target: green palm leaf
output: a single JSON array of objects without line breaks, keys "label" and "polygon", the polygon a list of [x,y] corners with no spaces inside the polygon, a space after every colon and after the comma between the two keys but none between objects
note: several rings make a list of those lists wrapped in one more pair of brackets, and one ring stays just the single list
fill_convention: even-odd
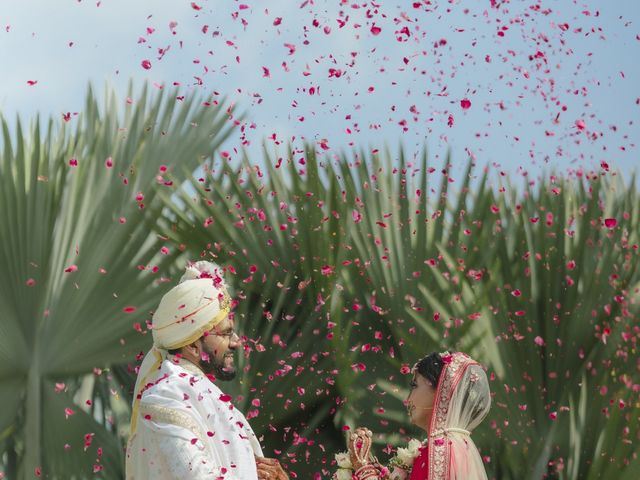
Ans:
[{"label": "green palm leaf", "polygon": [[[213,258],[234,268],[241,300],[237,310],[248,338],[264,341],[279,337],[283,344],[247,354],[248,375],[239,391],[246,411],[256,397],[269,407],[251,421],[274,449],[297,455],[308,446],[278,435],[293,430],[301,439],[325,434],[337,451],[343,449],[339,430],[325,427],[363,424],[395,434],[379,436],[380,441],[395,442],[410,431],[400,402],[404,396],[400,364],[414,361],[433,349],[452,348],[468,351],[491,368],[495,398],[491,417],[476,434],[481,451],[493,459],[487,468],[498,478],[538,478],[543,475],[573,475],[567,479],[604,474],[611,465],[586,459],[605,451],[609,458],[632,458],[636,450],[611,444],[623,420],[633,418],[633,410],[604,420],[599,415],[610,396],[588,400],[588,407],[574,413],[584,375],[596,375],[596,385],[610,385],[612,380],[603,373],[612,367],[638,383],[627,360],[614,354],[621,345],[628,358],[630,346],[619,343],[621,333],[633,334],[632,323],[638,310],[631,298],[637,286],[638,201],[632,186],[575,181],[541,182],[521,195],[510,187],[494,194],[486,171],[473,183],[474,164],[469,161],[461,187],[452,191],[447,173],[429,199],[424,198],[436,175],[429,176],[426,155],[410,166],[400,153],[398,163],[389,154],[322,157],[309,148],[304,152],[290,152],[281,165],[265,154],[266,173],[245,158],[237,167],[223,161],[207,166],[212,175],[173,197],[163,194],[167,215],[159,230],[194,253]],[[292,361],[292,353],[316,354],[318,371],[334,370],[329,388],[304,360]],[[619,228],[609,231],[601,227],[604,217],[626,218]],[[297,375],[272,375],[284,365],[302,368]],[[604,345],[595,325],[609,330],[609,343]],[[298,466],[298,472],[317,473],[317,465]],[[568,281],[566,267],[569,259],[577,262]],[[616,389],[632,405],[633,393]],[[328,319],[335,324],[331,335],[325,336]],[[325,264],[335,268],[331,275],[321,274]],[[623,466],[624,475],[628,475],[638,466]],[[314,401],[307,393],[316,391],[322,394]],[[591,425],[599,425],[600,433],[592,435]],[[611,308],[605,316],[601,307],[609,302]],[[326,460],[329,443],[319,458]],[[341,408],[326,408],[337,400]],[[579,442],[577,436],[596,439]]]},{"label": "green palm leaf", "polygon": [[[173,94],[163,90],[152,96],[145,88],[135,102],[127,103],[122,114],[116,94],[107,91],[104,109],[99,107],[90,89],[84,110],[74,127],[49,121],[44,134],[37,118],[27,133],[18,119],[13,136],[6,121],[2,120],[0,231],[0,312],[0,396],[3,406],[0,416],[1,430],[12,428],[13,457],[18,454],[20,477],[30,477],[37,468],[50,478],[92,478],[92,465],[103,465],[99,475],[117,479],[123,475],[121,439],[105,417],[100,422],[73,403],[74,379],[106,365],[131,362],[135,354],[147,348],[150,338],[144,326],[165,287],[149,269],[156,265],[163,274],[180,253],[176,248],[162,256],[165,239],[152,233],[150,225],[159,215],[163,204],[154,201],[158,190],[169,188],[159,177],[162,164],[192,171],[224,140],[231,126],[222,107],[202,107],[195,98],[179,103]],[[83,450],[84,434],[94,433],[93,449]],[[54,393],[54,382],[69,383],[69,393]],[[101,401],[111,415],[113,406],[108,394]],[[94,452],[101,445],[105,454],[99,459]],[[65,419],[65,408],[70,408],[77,413]],[[134,307],[135,313],[125,313],[125,307]],[[137,193],[144,195],[144,201],[136,202]],[[96,374],[97,383],[107,382]],[[132,327],[139,322],[139,332]]]}]

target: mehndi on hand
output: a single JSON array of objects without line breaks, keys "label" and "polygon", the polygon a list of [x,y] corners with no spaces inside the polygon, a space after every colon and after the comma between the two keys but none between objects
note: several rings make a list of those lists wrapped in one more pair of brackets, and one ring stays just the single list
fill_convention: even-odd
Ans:
[{"label": "mehndi on hand", "polygon": [[348,443],[349,455],[355,476],[360,480],[377,480],[382,478],[380,466],[376,458],[371,454],[372,438],[372,432],[366,428],[360,427],[350,434]]}]

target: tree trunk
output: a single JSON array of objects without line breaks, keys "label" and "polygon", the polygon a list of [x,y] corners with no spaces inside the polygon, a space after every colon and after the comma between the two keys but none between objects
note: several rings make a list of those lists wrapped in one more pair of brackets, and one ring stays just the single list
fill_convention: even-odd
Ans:
[{"label": "tree trunk", "polygon": [[41,450],[42,436],[41,410],[42,404],[41,377],[37,362],[34,361],[29,371],[27,384],[26,407],[25,444],[24,469],[25,478],[30,479],[35,478],[36,471],[42,471],[42,454]]},{"label": "tree trunk", "polygon": [[5,471],[7,480],[17,480],[17,455],[15,449],[15,443],[14,436],[10,435],[7,440],[6,445],[6,456],[7,454],[6,470]]}]

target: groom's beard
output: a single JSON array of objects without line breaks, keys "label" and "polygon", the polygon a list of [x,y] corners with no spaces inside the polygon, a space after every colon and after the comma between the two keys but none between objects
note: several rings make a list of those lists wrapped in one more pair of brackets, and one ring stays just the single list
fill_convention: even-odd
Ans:
[{"label": "groom's beard", "polygon": [[236,376],[236,371],[234,357],[234,350],[229,350],[220,361],[214,351],[210,349],[207,345],[203,343],[203,351],[207,354],[206,359],[208,355],[208,361],[201,359],[200,362],[200,366],[204,373],[214,375],[217,380],[226,381],[233,380]]}]

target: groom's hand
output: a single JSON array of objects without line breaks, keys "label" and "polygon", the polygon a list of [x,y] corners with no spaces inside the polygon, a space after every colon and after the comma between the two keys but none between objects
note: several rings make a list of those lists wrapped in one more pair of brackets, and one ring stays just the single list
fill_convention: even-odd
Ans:
[{"label": "groom's hand", "polygon": [[280,464],[276,459],[256,457],[256,463],[259,480],[289,480],[289,477]]}]

